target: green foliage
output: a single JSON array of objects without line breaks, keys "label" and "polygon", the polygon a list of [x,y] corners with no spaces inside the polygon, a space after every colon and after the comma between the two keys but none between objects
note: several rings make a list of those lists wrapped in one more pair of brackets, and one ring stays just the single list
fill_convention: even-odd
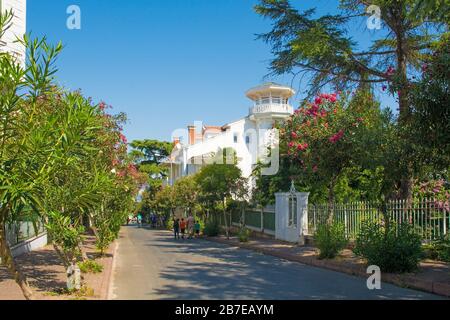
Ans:
[{"label": "green foliage", "polygon": [[257,176],[256,189],[253,195],[257,203],[263,204],[274,203],[274,193],[284,190],[289,190],[291,178],[295,180],[297,190],[310,192],[310,202],[319,203],[329,202],[330,198],[338,202],[377,200],[391,188],[389,178],[393,170],[386,171],[384,166],[389,158],[386,150],[390,145],[392,120],[389,114],[382,112],[370,92],[360,91],[353,96],[334,94],[321,95],[313,102],[305,102],[295,115],[283,123],[277,124],[280,131],[280,169],[277,175],[271,176],[260,176],[258,168],[253,173]]},{"label": "green foliage", "polygon": [[76,224],[72,223],[71,218],[59,212],[49,212],[48,215],[48,221],[46,227],[48,233],[53,243],[58,246],[62,249],[62,253],[66,264],[70,264],[80,254],[79,249],[79,245],[83,239],[81,237],[84,231],[83,226],[77,226]]},{"label": "green foliage", "polygon": [[172,231],[173,231],[174,227],[174,219],[170,218],[167,223],[166,226],[167,230]]},{"label": "green foliage", "polygon": [[423,70],[422,77],[417,81],[413,82],[409,97],[412,105],[412,120],[407,130],[411,133],[409,141],[411,146],[409,150],[410,156],[414,158],[417,172],[427,174],[422,171],[428,167],[432,167],[436,170],[448,170],[450,159],[450,121],[450,96],[449,92],[450,84],[450,35],[445,35],[441,40],[434,50],[433,55],[428,56],[423,63]]},{"label": "green foliage", "polygon": [[163,179],[168,175],[168,167],[162,164],[163,160],[169,156],[174,146],[173,143],[155,140],[137,140],[130,143],[131,150],[130,155],[133,161],[137,166],[140,172],[147,175],[147,180],[149,195],[155,194],[161,188]]},{"label": "green foliage", "polygon": [[78,267],[79,267],[82,273],[95,273],[93,274],[101,273],[103,270],[103,266],[95,261],[93,260],[86,260],[88,261],[80,262],[78,263]]},{"label": "green foliage", "polygon": [[207,221],[205,226],[204,229],[204,234],[209,237],[214,237],[219,235],[220,233],[220,227],[218,221],[215,219],[211,219]]},{"label": "green foliage", "polygon": [[348,242],[345,235],[345,226],[342,224],[324,224],[319,226],[314,236],[314,242],[319,249],[320,253],[319,254],[319,259],[333,259],[347,246]]},{"label": "green foliage", "polygon": [[366,259],[369,265],[376,265],[384,272],[400,273],[417,271],[419,262],[423,254],[420,236],[414,232],[412,226],[406,223],[398,226],[396,225],[385,227],[379,223],[365,222],[357,238],[354,253]]},{"label": "green foliage", "polygon": [[[6,223],[24,220],[45,221],[50,238],[61,258],[66,265],[77,259],[82,243],[83,224],[89,217],[102,250],[117,236],[125,214],[132,206],[141,178],[128,156],[126,139],[122,133],[122,126],[127,117],[122,113],[114,115],[106,113],[106,103],[94,104],[91,99],[85,98],[79,91],[71,92],[59,87],[55,78],[57,70],[55,62],[62,49],[62,44],[52,46],[45,41],[26,36],[17,40],[26,47],[27,65],[22,65],[8,53],[0,53],[0,154],[0,233],[4,233]],[[8,14],[0,13],[0,37],[11,21]],[[1,250],[10,270],[14,271],[13,258],[8,255],[9,250]],[[21,275],[17,281],[25,288]],[[23,289],[27,299],[31,293]],[[0,246],[7,248],[8,244],[3,242]],[[6,238],[1,234],[0,240]]]},{"label": "green foliage", "polygon": [[[247,188],[246,181],[242,176],[241,171],[237,165],[233,164],[214,164],[203,167],[200,172],[196,174],[195,179],[200,191],[200,201],[204,203],[207,206],[215,206],[222,205],[222,210],[224,217],[227,215],[226,201],[234,196],[234,197],[239,199],[242,203],[245,202],[245,196]],[[225,233],[229,236],[228,219],[224,218]]]},{"label": "green foliage", "polygon": [[238,238],[240,242],[248,242],[252,231],[247,228],[244,227],[240,229],[238,234]]},{"label": "green foliage", "polygon": [[428,253],[428,257],[432,259],[441,261],[450,262],[450,236],[448,235],[441,239],[434,241],[431,243],[425,246],[425,248]]}]

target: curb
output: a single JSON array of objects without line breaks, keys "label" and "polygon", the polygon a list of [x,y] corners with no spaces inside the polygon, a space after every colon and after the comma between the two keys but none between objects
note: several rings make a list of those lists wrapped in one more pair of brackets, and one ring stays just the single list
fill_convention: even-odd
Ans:
[{"label": "curb", "polygon": [[118,242],[116,240],[113,245],[114,247],[112,251],[112,259],[110,263],[109,262],[108,267],[103,278],[103,279],[100,291],[100,300],[111,300],[112,294],[112,281],[113,273],[115,266],[116,258],[116,254],[118,246]]},{"label": "curb", "polygon": [[[319,260],[312,257],[305,257],[293,254],[285,253],[281,252],[276,249],[263,248],[255,247],[249,244],[241,243],[235,243],[225,239],[205,237],[205,240],[237,247],[257,252],[282,259],[316,267],[365,278],[367,278],[367,274],[357,266],[342,265],[338,262],[333,261]],[[402,287],[435,294],[446,297],[450,297],[450,283],[438,282],[419,279],[408,275],[384,274],[383,277],[383,281]]]}]

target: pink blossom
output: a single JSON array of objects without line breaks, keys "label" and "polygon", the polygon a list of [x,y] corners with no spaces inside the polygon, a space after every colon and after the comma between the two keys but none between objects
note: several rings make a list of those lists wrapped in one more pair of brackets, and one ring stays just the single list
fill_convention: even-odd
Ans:
[{"label": "pink blossom", "polygon": [[329,141],[332,143],[337,143],[344,135],[344,131],[342,130],[341,129],[338,133],[329,138]]},{"label": "pink blossom", "polygon": [[120,140],[125,144],[127,144],[127,138],[122,134],[120,134]]},{"label": "pink blossom", "polygon": [[388,76],[392,76],[395,72],[395,69],[391,66],[390,65],[386,72],[387,77]]},{"label": "pink blossom", "polygon": [[299,144],[297,147],[298,150],[301,151],[305,151],[308,147],[309,145],[306,143],[302,144]]}]

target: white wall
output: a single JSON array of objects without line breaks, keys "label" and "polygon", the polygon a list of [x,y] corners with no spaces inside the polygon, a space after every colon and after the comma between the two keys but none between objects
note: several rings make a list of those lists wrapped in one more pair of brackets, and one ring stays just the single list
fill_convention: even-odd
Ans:
[{"label": "white wall", "polygon": [[25,50],[23,46],[18,43],[14,43],[17,37],[22,37],[26,32],[26,0],[0,0],[1,4],[2,11],[8,10],[12,9],[14,13],[14,17],[12,21],[12,27],[6,32],[4,36],[1,40],[0,49],[2,51],[6,51],[10,52],[15,55],[24,63],[25,59]]}]

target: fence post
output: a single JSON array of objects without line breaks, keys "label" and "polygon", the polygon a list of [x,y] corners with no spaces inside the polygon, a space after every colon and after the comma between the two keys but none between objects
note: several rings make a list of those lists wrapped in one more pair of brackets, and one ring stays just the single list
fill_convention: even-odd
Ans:
[{"label": "fence post", "polygon": [[261,207],[261,212],[260,210],[261,215],[260,219],[261,223],[261,228],[260,226],[261,232],[262,233],[264,233],[264,207]]},{"label": "fence post", "polygon": [[345,231],[345,235],[347,239],[349,234],[348,231],[348,215],[347,206],[345,206],[344,213],[344,219]]},{"label": "fence post", "polygon": [[447,227],[446,223],[447,215],[445,208],[444,207],[443,214],[443,236],[445,237],[447,233]]}]

